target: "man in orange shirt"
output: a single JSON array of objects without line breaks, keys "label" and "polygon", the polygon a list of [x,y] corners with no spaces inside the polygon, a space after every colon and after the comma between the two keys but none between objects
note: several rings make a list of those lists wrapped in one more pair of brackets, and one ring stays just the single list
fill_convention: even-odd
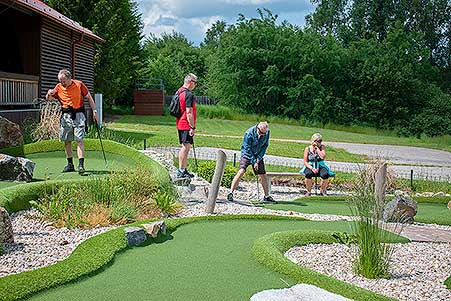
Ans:
[{"label": "man in orange shirt", "polygon": [[89,91],[83,82],[71,78],[71,73],[65,69],[61,69],[58,74],[58,78],[59,82],[54,89],[49,89],[46,95],[46,99],[49,100],[56,98],[60,101],[63,113],[61,119],[60,140],[65,142],[65,150],[68,164],[64,167],[63,172],[70,172],[75,171],[72,155],[72,142],[74,139],[77,143],[77,154],[79,159],[78,170],[80,174],[84,174],[84,141],[86,118],[84,104],[84,97],[88,99],[90,106],[93,111],[93,116],[96,123],[97,121],[97,113],[94,101]]}]

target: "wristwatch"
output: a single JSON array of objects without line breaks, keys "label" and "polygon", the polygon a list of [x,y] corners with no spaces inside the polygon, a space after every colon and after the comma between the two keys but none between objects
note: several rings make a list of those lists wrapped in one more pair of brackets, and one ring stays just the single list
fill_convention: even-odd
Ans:
[{"label": "wristwatch", "polygon": [[190,126],[191,129],[194,130],[196,129],[196,127],[192,127]]}]

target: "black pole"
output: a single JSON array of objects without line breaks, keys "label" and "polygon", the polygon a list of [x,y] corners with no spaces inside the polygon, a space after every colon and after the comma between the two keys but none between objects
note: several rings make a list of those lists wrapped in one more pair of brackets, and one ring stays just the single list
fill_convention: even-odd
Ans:
[{"label": "black pole", "polygon": [[413,192],[413,169],[411,169],[410,178],[411,189]]},{"label": "black pole", "polygon": [[236,153],[234,153],[233,164],[234,168],[236,165]]},{"label": "black pole", "polygon": [[143,147],[145,151],[147,148],[147,142],[145,137],[143,141]]},{"label": "black pole", "polygon": [[101,133],[97,121],[94,120],[95,125],[97,130],[98,136],[100,143],[104,159],[105,163],[105,167],[109,166],[108,165],[107,160],[106,158],[104,149],[101,137]]}]

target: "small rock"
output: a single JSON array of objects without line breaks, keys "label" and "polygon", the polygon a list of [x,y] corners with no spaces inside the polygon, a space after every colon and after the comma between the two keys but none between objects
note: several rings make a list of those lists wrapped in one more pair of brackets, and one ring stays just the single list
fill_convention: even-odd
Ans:
[{"label": "small rock", "polygon": [[444,197],[446,194],[443,192],[438,192],[434,194],[434,197]]},{"label": "small rock", "polygon": [[164,221],[156,221],[149,224],[144,224],[142,225],[144,228],[147,234],[148,234],[152,237],[155,238],[157,237],[159,232],[160,232],[165,235],[166,233],[166,225]]},{"label": "small rock", "polygon": [[404,193],[396,193],[395,191],[395,196],[393,200],[387,203],[384,209],[383,216],[384,221],[387,222],[413,223],[415,214],[417,213],[417,202]]},{"label": "small rock", "polygon": [[59,244],[62,246],[69,244],[70,243],[66,240],[64,240]]},{"label": "small rock", "polygon": [[449,201],[447,207],[449,209],[451,209],[451,201]]},{"label": "small rock", "polygon": [[125,232],[127,240],[128,246],[137,246],[141,244],[145,241],[146,241],[147,237],[143,228],[137,227],[127,227],[126,229],[125,227]]}]

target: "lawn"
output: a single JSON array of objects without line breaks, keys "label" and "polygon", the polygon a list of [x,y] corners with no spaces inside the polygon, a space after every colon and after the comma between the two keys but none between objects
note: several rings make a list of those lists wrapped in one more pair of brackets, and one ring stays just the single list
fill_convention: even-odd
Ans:
[{"label": "lawn", "polygon": [[[173,116],[132,116],[126,115],[115,121],[107,124],[107,128],[119,131],[121,136],[125,136],[125,131],[136,137],[138,134],[147,135],[147,146],[175,146],[179,144]],[[226,121],[218,119],[209,119],[205,120],[199,120],[197,126],[199,134],[203,134],[224,135],[221,137],[197,136],[194,143],[197,147],[202,146],[215,147],[236,150],[240,149],[245,130],[254,124],[253,122],[241,121]],[[266,154],[298,158],[302,158],[304,149],[308,145],[295,142],[291,142],[270,140],[270,145]],[[343,162],[362,162],[367,157],[349,153],[342,149],[328,147],[327,152],[327,160]],[[273,133],[273,125],[271,125],[271,137],[279,137]],[[142,142],[137,142],[136,145],[142,148]],[[223,137],[228,135],[236,137]]]},{"label": "lawn", "polygon": [[[309,198],[303,198],[293,201],[287,201],[279,202],[279,204],[273,205],[265,205],[265,207],[270,209],[292,211],[306,213],[333,214],[331,215],[351,215],[351,211],[347,202],[345,201],[341,201],[322,199],[309,200]],[[419,202],[418,205],[417,214],[415,217],[415,221],[425,223],[431,223],[445,225],[451,225],[451,210],[448,209],[446,203],[427,203]]]},{"label": "lawn", "polygon": [[49,290],[30,299],[35,300],[248,300],[255,293],[265,289],[286,287],[293,285],[294,281],[285,276],[273,271],[257,262],[250,251],[255,239],[267,234],[278,231],[313,229],[317,230],[350,231],[349,223],[341,222],[321,222],[278,220],[228,220],[230,221],[198,222],[181,226],[172,234],[169,240],[130,249],[116,256],[114,262],[101,272],[88,278]]},{"label": "lawn", "polygon": [[[416,146],[451,151],[451,136],[437,137],[423,137],[419,139],[414,137],[398,137],[392,132],[360,127],[334,126],[339,129],[312,127],[308,127],[295,124],[295,121],[288,122],[284,120],[279,121],[274,117],[275,121],[270,124],[271,132],[271,137],[283,139],[309,140],[313,133],[319,132],[323,135],[324,141],[346,142],[397,145]],[[202,114],[199,113],[197,128],[197,133],[202,134],[206,134],[236,136],[242,137],[245,130],[255,123],[258,117],[243,117],[250,120],[227,120],[215,118],[210,119],[206,118],[202,118]],[[162,131],[165,126],[175,127],[175,122],[173,116],[143,116],[125,115],[120,117],[117,121],[110,123],[111,127],[120,129],[144,131],[154,131],[158,132]]]}]

